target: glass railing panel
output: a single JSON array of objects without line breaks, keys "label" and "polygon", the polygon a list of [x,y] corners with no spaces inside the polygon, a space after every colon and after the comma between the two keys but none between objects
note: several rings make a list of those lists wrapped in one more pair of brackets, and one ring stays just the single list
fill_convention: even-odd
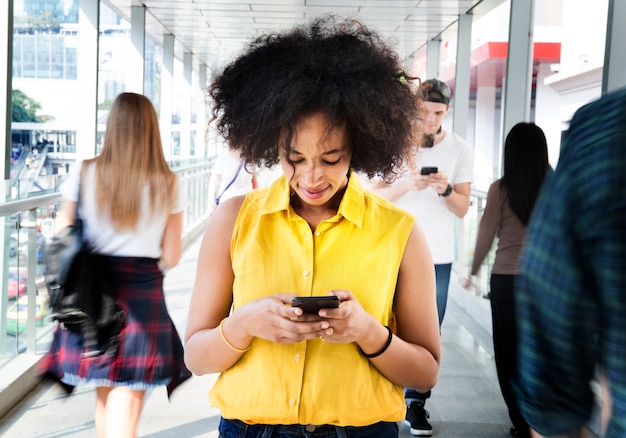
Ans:
[{"label": "glass railing panel", "polygon": [[16,250],[9,252],[9,260],[7,270],[7,308],[6,317],[7,353],[12,354],[18,354],[26,351],[31,352],[40,352],[42,347],[37,345],[37,340],[41,339],[42,333],[49,330],[51,323],[49,316],[50,310],[47,294],[37,291],[36,281],[43,273],[45,269],[44,262],[45,253],[54,233],[54,217],[58,207],[58,201],[43,205],[39,205],[28,210],[20,212],[12,216],[6,221],[5,225],[8,230],[9,238]]},{"label": "glass railing panel", "polygon": [[[470,207],[465,217],[461,220],[457,220],[456,237],[457,246],[456,259],[453,267],[459,281],[462,281],[470,275],[472,261],[473,261],[479,223],[486,203],[486,193],[478,190],[472,190],[470,197]],[[494,242],[491,249],[484,261],[482,262],[480,270],[474,280],[474,288],[468,292],[485,296],[489,293],[489,279],[491,268],[495,255],[496,242]]]},{"label": "glass railing panel", "polygon": [[37,344],[41,331],[45,331],[47,322],[45,305],[46,297],[38,296],[35,282],[38,274],[43,274],[43,262],[47,245],[47,236],[51,236],[53,225],[53,218],[60,195],[56,190],[56,178],[51,177],[49,185],[45,191],[38,190],[40,194],[27,193],[20,199],[11,199],[0,204],[1,239],[4,244],[1,267],[0,322],[0,363],[20,353],[43,351]]},{"label": "glass railing panel", "polygon": [[[16,197],[7,196],[5,202],[0,202],[0,230],[4,251],[0,252],[1,271],[0,318],[0,368],[10,359],[21,353],[41,353],[48,348],[52,324],[45,288],[39,291],[36,283],[45,270],[44,262],[45,254],[54,233],[54,220],[61,198],[58,189],[64,175],[37,177],[29,190],[20,195],[20,189],[14,190]],[[206,193],[213,159],[182,161],[175,163],[173,169],[180,177],[182,186],[188,201],[184,214],[183,237],[198,235],[198,230],[202,230],[208,217],[208,202]],[[0,182],[0,191],[10,193],[15,184],[9,181]]]}]

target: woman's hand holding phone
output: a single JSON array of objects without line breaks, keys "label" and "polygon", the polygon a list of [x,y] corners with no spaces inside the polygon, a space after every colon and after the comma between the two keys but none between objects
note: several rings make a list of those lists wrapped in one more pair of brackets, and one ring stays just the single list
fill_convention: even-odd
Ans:
[{"label": "woman's hand holding phone", "polygon": [[326,296],[294,297],[291,303],[292,307],[301,307],[304,313],[312,314],[316,314],[322,309],[333,308],[337,308],[340,302],[339,298],[336,296],[330,295]]}]

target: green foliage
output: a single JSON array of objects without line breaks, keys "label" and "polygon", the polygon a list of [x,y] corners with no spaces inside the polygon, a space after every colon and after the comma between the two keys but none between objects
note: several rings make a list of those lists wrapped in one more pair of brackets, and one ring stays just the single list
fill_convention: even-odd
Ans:
[{"label": "green foliage", "polygon": [[38,33],[45,32],[58,33],[60,29],[60,23],[58,19],[52,15],[51,11],[41,12],[38,16],[30,16],[26,19],[32,30]]},{"label": "green foliage", "polygon": [[58,34],[61,28],[61,24],[58,18],[57,18],[49,11],[45,11],[35,15],[29,15],[25,17],[17,17],[14,26],[17,31],[25,32],[30,34],[39,33],[47,33]]},{"label": "green foliage", "polygon": [[33,99],[29,97],[20,90],[14,89],[12,92],[12,122],[26,122],[43,123],[54,118],[50,116],[42,115],[38,117],[37,111],[41,109],[41,105]]},{"label": "green foliage", "polygon": [[106,98],[103,102],[99,103],[97,107],[98,110],[110,110],[112,106],[113,102],[113,100],[109,98]]}]

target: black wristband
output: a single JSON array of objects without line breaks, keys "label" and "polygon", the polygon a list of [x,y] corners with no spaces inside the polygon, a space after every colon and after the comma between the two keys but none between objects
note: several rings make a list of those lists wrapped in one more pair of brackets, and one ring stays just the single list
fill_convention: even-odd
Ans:
[{"label": "black wristband", "polygon": [[388,348],[390,345],[392,341],[393,336],[393,332],[389,326],[385,326],[385,327],[388,331],[388,337],[386,342],[384,346],[378,351],[372,354],[367,354],[365,353],[359,348],[363,356],[369,359],[377,357],[384,353]]},{"label": "black wristband", "polygon": [[441,197],[446,197],[448,196],[452,193],[453,189],[453,188],[449,183],[446,189],[443,193],[438,194],[440,198]]}]

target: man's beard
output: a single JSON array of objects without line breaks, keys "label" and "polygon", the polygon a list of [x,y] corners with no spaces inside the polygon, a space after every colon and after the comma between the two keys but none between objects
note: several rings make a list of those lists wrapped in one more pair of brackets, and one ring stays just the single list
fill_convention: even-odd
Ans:
[{"label": "man's beard", "polygon": [[421,146],[425,148],[432,148],[434,145],[435,135],[433,134],[425,134],[423,137],[422,145]]},{"label": "man's beard", "polygon": [[442,130],[441,126],[440,126],[436,134],[424,134],[422,143],[422,147],[427,148],[432,148],[434,145],[434,143],[436,135],[440,134]]}]

